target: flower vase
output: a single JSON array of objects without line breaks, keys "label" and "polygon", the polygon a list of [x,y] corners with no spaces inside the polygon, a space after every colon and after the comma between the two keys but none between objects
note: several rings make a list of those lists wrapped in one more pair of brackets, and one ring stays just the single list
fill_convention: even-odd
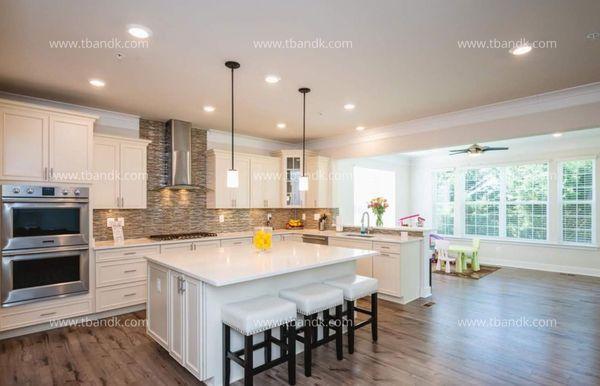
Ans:
[{"label": "flower vase", "polygon": [[383,222],[382,217],[383,214],[376,214],[376,225],[377,227],[381,227],[383,226]]}]

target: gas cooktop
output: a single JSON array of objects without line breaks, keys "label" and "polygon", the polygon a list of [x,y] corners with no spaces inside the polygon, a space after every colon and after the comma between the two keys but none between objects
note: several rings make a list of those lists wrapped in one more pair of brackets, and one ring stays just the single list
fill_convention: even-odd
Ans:
[{"label": "gas cooktop", "polygon": [[216,233],[204,232],[197,232],[193,233],[187,233],[173,234],[155,235],[151,235],[150,238],[151,239],[163,241],[170,240],[177,240],[192,239],[208,237],[216,237],[217,235]]}]

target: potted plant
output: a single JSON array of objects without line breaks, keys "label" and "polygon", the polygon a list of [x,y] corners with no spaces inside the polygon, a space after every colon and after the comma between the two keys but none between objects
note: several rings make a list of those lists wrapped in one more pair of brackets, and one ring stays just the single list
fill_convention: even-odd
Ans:
[{"label": "potted plant", "polygon": [[376,217],[376,227],[383,227],[383,222],[382,217],[388,207],[387,199],[382,197],[372,198],[368,205],[368,206]]}]

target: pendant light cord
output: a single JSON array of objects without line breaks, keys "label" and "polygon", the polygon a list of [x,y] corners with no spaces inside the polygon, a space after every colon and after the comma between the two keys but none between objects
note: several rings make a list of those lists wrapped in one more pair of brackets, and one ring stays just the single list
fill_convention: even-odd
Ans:
[{"label": "pendant light cord", "polygon": [[303,93],[303,143],[302,164],[303,168],[302,173],[303,177],[305,177],[305,168],[306,164],[305,149],[305,123],[306,103],[306,93]]},{"label": "pendant light cord", "polygon": [[234,68],[231,68],[231,129],[231,170],[235,170],[234,163]]}]

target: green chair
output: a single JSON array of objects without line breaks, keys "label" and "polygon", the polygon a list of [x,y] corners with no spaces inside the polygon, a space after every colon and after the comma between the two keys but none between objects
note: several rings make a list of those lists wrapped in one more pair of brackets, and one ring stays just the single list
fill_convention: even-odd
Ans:
[{"label": "green chair", "polygon": [[459,271],[457,268],[457,272],[464,272],[467,268],[467,263],[469,259],[471,263],[471,267],[473,271],[479,271],[480,269],[479,261],[478,256],[480,244],[480,239],[475,237],[472,241],[472,246],[460,245],[450,245],[449,251],[455,253],[460,257],[461,268]]}]

